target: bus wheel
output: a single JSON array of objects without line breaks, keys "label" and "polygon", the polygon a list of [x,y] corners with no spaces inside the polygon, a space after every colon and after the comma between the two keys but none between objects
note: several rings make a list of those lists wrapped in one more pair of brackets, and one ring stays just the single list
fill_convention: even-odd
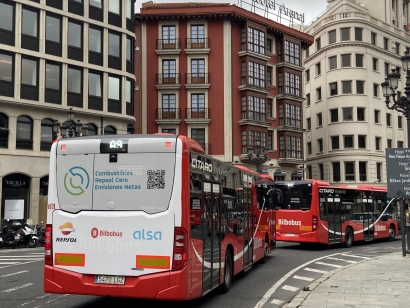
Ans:
[{"label": "bus wheel", "polygon": [[231,254],[229,250],[226,250],[225,258],[224,275],[224,280],[220,287],[220,292],[223,293],[227,293],[229,290],[231,285],[233,273],[232,258]]},{"label": "bus wheel", "polygon": [[393,226],[391,226],[389,230],[389,236],[388,240],[390,241],[394,241],[395,237],[395,230]]},{"label": "bus wheel", "polygon": [[268,241],[269,240],[265,239],[264,250],[264,255],[259,261],[260,264],[265,264],[267,261],[267,257],[269,253],[269,248]]},{"label": "bus wheel", "polygon": [[349,228],[347,228],[345,232],[345,246],[346,248],[350,248],[353,244],[353,234],[351,229]]}]

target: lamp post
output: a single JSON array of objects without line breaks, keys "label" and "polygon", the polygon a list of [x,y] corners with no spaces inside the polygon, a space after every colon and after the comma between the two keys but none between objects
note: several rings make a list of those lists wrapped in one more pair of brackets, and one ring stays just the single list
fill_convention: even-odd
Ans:
[{"label": "lamp post", "polygon": [[250,162],[256,166],[256,171],[260,173],[262,171],[260,167],[264,163],[269,160],[268,155],[268,150],[270,150],[266,147],[263,148],[263,153],[261,153],[260,140],[256,138],[256,154],[253,154],[254,150],[253,146],[249,146],[248,149],[248,158]]},{"label": "lamp post", "polygon": [[[381,85],[385,99],[386,107],[391,110],[395,110],[401,113],[406,117],[407,131],[407,146],[410,147],[410,58],[409,51],[406,51],[404,55],[401,58],[403,68],[406,74],[406,81],[404,89],[405,96],[397,97],[396,89],[398,88],[398,82],[400,78],[401,74],[397,68],[392,70],[392,73],[388,74],[385,80]],[[401,224],[402,250],[403,256],[406,256],[405,227],[404,200],[405,199],[401,198]],[[390,97],[392,98],[393,102],[390,101]]]},{"label": "lamp post", "polygon": [[71,107],[67,112],[67,116],[68,118],[66,122],[60,125],[60,123],[56,120],[54,121],[53,126],[53,141],[57,139],[59,132],[63,138],[67,137],[67,131],[68,133],[68,137],[73,137],[75,133],[75,137],[83,136],[87,136],[88,132],[88,127],[87,125],[80,122],[80,120],[75,121],[74,119],[75,117],[75,113]]}]

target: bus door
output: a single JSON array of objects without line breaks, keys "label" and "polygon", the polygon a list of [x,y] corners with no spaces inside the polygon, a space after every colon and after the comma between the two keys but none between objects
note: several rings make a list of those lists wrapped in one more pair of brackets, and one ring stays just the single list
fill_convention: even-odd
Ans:
[{"label": "bus door", "polygon": [[253,260],[253,243],[252,239],[253,235],[253,229],[252,202],[252,197],[250,189],[244,189],[244,222],[243,220],[244,228],[244,268],[252,264]]},{"label": "bus door", "polygon": [[220,279],[220,216],[219,210],[220,204],[220,184],[216,183],[204,182],[204,201],[203,214],[206,220],[206,234],[204,237],[203,270],[203,293],[213,289],[214,288],[219,285]]},{"label": "bus door", "polygon": [[329,195],[327,197],[327,205],[328,229],[329,243],[341,243],[342,236],[341,219],[341,201],[339,196]]}]

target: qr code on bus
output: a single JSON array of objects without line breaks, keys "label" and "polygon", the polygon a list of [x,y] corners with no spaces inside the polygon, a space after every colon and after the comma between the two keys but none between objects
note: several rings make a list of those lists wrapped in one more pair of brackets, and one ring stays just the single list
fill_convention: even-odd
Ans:
[{"label": "qr code on bus", "polygon": [[164,189],[165,187],[165,170],[147,170],[147,189]]}]

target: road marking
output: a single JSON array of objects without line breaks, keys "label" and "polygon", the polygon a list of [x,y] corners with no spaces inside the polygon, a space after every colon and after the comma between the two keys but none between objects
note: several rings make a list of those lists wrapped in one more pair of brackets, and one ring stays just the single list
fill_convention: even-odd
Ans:
[{"label": "road marking", "polygon": [[339,268],[345,267],[341,265],[337,265],[323,262],[315,262],[315,264],[323,265],[328,266]]},{"label": "road marking", "polygon": [[30,271],[26,270],[23,270],[25,271],[21,271],[17,272],[4,275],[1,275],[0,277],[7,277],[23,273],[28,272]]},{"label": "road marking", "polygon": [[279,286],[283,284],[283,282],[296,272],[306,266],[319,260],[321,260],[331,256],[339,255],[339,253],[335,253],[330,255],[324,256],[310,261],[303,264],[298,267],[297,267],[290,271],[280,279],[264,294],[262,298],[254,307],[254,308],[258,308],[262,307],[276,290]]},{"label": "road marking", "polygon": [[307,271],[314,272],[324,274],[328,273],[328,271],[321,270],[309,268],[307,268],[303,269]]},{"label": "road marking", "polygon": [[36,299],[31,300],[27,302],[22,303],[19,307],[21,307],[34,302],[38,300],[38,299],[42,299],[46,297],[51,296],[51,294],[45,294],[45,295],[37,297],[36,298]]},{"label": "road marking", "polygon": [[23,261],[38,260],[44,260],[44,258],[23,258],[19,257],[21,258],[0,258],[0,261]]},{"label": "road marking", "polygon": [[347,260],[338,258],[330,257],[328,258],[326,258],[332,260],[341,261],[349,263],[357,263],[358,261]]},{"label": "road marking", "polygon": [[313,281],[314,279],[314,278],[299,276],[296,275],[292,277],[295,279],[297,279],[307,281]]},{"label": "road marking", "polygon": [[20,289],[33,285],[35,283],[29,283],[16,287],[2,291],[3,292],[10,292]]},{"label": "road marking", "polygon": [[28,253],[31,255],[43,255],[46,253],[42,252],[44,253]]},{"label": "road marking", "polygon": [[[49,305],[48,304],[58,300],[66,296],[68,296],[68,294],[65,294],[57,298],[48,300],[44,303],[45,305]],[[43,306],[43,304],[40,305],[34,307],[34,308],[38,308]]]},{"label": "road marking", "polygon": [[271,301],[271,304],[281,305],[283,302],[284,301],[280,300],[275,299]]},{"label": "road marking", "polygon": [[4,265],[3,264],[5,265],[12,264],[18,264],[21,262],[0,262],[0,265]]},{"label": "road marking", "polygon": [[354,255],[347,255],[350,257],[359,258],[366,259],[370,259],[372,258],[360,256]]},{"label": "road marking", "polygon": [[299,289],[298,287],[288,286],[290,285],[286,285],[282,287],[282,289],[294,292],[298,291]]},{"label": "road marking", "polygon": [[14,264],[2,266],[0,268],[3,268],[12,266],[17,265],[30,264],[28,263],[38,262],[38,260],[36,260],[34,261],[22,262],[18,262]]}]

